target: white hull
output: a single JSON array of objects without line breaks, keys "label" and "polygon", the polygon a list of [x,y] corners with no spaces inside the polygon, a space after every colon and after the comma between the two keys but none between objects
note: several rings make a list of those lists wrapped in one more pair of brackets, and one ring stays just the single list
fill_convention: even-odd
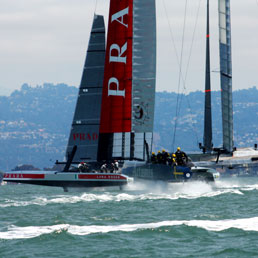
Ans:
[{"label": "white hull", "polygon": [[128,177],[124,175],[120,174],[110,173],[86,173],[64,172],[56,172],[34,171],[14,171],[10,172],[6,172],[4,175],[3,181],[8,182],[39,185],[51,186],[62,187],[66,189],[72,187],[80,188],[84,187],[89,188],[99,187],[120,186],[126,185],[128,181]]}]

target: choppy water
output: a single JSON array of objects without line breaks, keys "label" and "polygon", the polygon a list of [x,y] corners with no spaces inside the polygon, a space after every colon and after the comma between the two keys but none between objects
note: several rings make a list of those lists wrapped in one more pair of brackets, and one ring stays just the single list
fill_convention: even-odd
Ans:
[{"label": "choppy water", "polygon": [[0,186],[0,257],[162,257],[258,257],[258,178],[239,178],[234,180],[220,181],[214,186],[203,183],[197,183],[147,186],[140,184],[133,184],[123,191],[118,190],[82,192],[72,192],[64,193],[61,188],[55,188],[24,185],[8,185]]}]

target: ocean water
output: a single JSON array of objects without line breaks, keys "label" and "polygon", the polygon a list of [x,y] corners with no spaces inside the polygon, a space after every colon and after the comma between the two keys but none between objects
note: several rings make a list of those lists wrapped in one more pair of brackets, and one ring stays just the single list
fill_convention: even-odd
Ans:
[{"label": "ocean water", "polygon": [[137,183],[132,183],[122,191],[114,189],[96,190],[86,192],[78,191],[63,192],[62,188],[58,188],[24,185],[0,185],[0,257],[135,257],[258,257],[258,178],[237,178],[235,179],[219,181],[214,185],[198,182],[193,183],[165,184],[148,185]]}]

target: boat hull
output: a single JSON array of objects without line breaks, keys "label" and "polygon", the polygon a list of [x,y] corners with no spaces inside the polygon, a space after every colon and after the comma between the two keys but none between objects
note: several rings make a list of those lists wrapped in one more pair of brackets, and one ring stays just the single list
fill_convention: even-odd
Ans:
[{"label": "boat hull", "polygon": [[194,162],[195,165],[199,166],[203,166],[215,169],[216,171],[220,172],[221,176],[225,177],[234,175],[239,177],[244,176],[258,176],[258,162],[232,161],[228,162],[224,162],[222,161],[218,163],[214,162],[209,162],[205,161],[207,162]]},{"label": "boat hull", "polygon": [[122,173],[130,177],[134,178],[134,180],[142,180],[161,181],[173,183],[174,182],[198,181],[214,182],[215,180],[213,173],[203,170],[205,169],[200,170],[196,169],[192,170],[188,167],[174,166],[170,166],[162,164],[156,164],[146,163],[141,165],[129,166],[122,170]]},{"label": "boat hull", "polygon": [[111,173],[79,173],[61,172],[57,172],[47,173],[36,171],[38,172],[28,172],[24,171],[18,172],[12,171],[14,172],[8,172],[4,174],[3,181],[15,183],[29,184],[46,186],[50,186],[68,188],[93,188],[98,187],[121,186],[126,185],[128,181],[128,177],[124,175]]}]

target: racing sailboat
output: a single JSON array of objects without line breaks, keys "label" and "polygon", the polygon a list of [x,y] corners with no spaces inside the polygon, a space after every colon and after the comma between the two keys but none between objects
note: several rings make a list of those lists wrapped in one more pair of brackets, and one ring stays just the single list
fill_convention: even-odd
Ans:
[{"label": "racing sailboat", "polygon": [[[97,160],[99,138],[100,112],[100,108],[102,96],[103,76],[104,72],[105,52],[105,34],[104,17],[99,15],[94,15],[94,19],[93,23],[84,67],[75,111],[66,153],[66,162],[56,162],[63,165],[63,169],[61,172],[57,171],[14,171],[4,173],[4,181],[10,182],[39,185],[63,187],[65,191],[71,187],[95,187],[122,186],[128,183],[128,177],[119,173],[111,173],[107,171],[101,174],[100,167],[96,166]],[[88,171],[79,173],[77,165],[85,161],[92,161],[88,166]]]},{"label": "racing sailboat", "polygon": [[199,166],[206,166],[214,168],[226,174],[249,175],[258,175],[258,154],[257,145],[252,148],[248,148],[240,149],[234,148],[233,135],[233,113],[232,90],[232,61],[231,32],[230,0],[219,0],[219,35],[220,57],[221,104],[222,108],[223,142],[223,148],[212,148],[212,132],[211,109],[210,69],[209,58],[210,53],[209,44],[209,0],[207,0],[207,28],[206,61],[206,74],[205,97],[205,108],[204,131],[204,143],[199,145],[205,154],[197,155],[192,155],[191,157],[195,164]]},{"label": "racing sailboat", "polygon": [[[210,170],[176,166],[169,166],[165,164],[154,164],[150,162],[150,155],[152,146],[156,75],[156,5],[155,0],[111,0],[108,24],[108,34],[105,51],[105,42],[104,21],[102,16],[95,16],[86,60],[70,135],[66,152],[66,162],[56,162],[64,165],[63,172],[13,172],[5,173],[4,181],[8,181],[64,187],[86,187],[122,185],[127,183],[128,176],[138,179],[173,182],[195,180],[214,181],[214,173]],[[113,163],[119,161],[121,174],[107,173],[99,173],[101,165]],[[81,162],[87,162],[90,168],[88,173],[78,173],[73,165]]]},{"label": "racing sailboat", "polygon": [[192,170],[188,167],[170,166],[163,164],[154,164],[150,162],[150,154],[152,146],[153,134],[154,111],[156,76],[156,5],[155,0],[111,0],[110,5],[109,26],[106,55],[103,93],[102,98],[98,161],[117,159],[123,164],[122,173],[127,175],[136,179],[153,180],[159,180],[173,182],[192,180],[214,181],[213,173],[204,169],[200,171],[197,169]]}]

